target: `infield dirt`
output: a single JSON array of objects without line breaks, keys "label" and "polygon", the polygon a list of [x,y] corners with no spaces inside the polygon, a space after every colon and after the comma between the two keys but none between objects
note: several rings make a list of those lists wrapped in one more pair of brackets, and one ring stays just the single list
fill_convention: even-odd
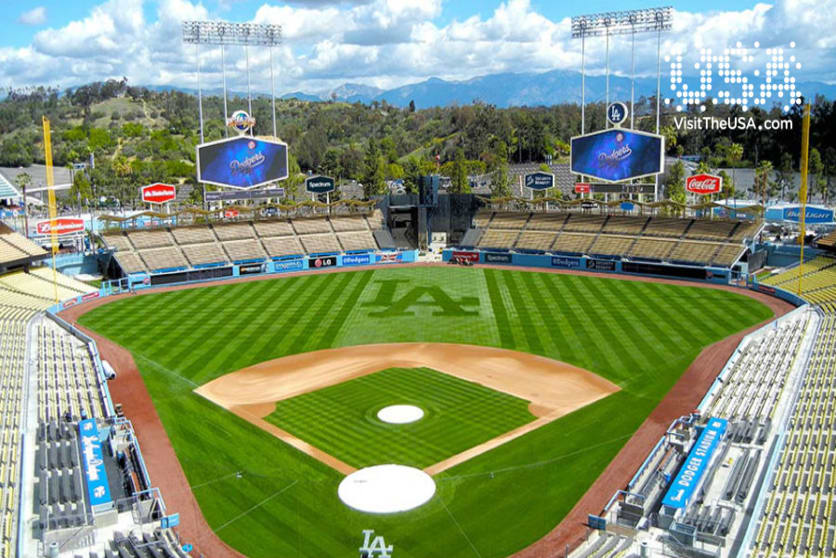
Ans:
[{"label": "infield dirt", "polygon": [[538,428],[564,415],[618,391],[617,385],[593,373],[566,363],[527,353],[481,346],[439,343],[393,343],[345,347],[292,355],[257,364],[222,376],[195,389],[198,394],[345,474],[354,472],[354,468],[263,419],[273,411],[276,402],[389,368],[402,367],[426,367],[530,401],[529,410],[537,419],[424,469],[429,474],[436,474]]}]

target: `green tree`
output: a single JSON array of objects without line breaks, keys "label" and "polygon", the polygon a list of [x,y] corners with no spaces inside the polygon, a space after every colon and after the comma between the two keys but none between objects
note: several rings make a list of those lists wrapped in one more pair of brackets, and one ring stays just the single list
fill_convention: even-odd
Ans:
[{"label": "green tree", "polygon": [[827,182],[824,175],[825,167],[820,152],[815,148],[811,148],[809,154],[808,171],[808,175],[812,182],[810,190],[814,193],[818,193],[823,198],[823,203],[827,204]]},{"label": "green tree", "polygon": [[665,180],[665,194],[666,198],[679,203],[685,203],[686,197],[684,184],[685,182],[685,168],[682,161],[677,161],[670,167]]},{"label": "green tree", "polygon": [[[732,168],[732,184],[735,184],[735,172],[736,164],[742,159],[743,153],[743,146],[737,143],[732,143],[726,147],[724,155],[727,162]],[[726,195],[726,199],[728,202],[729,193],[727,189]]]},{"label": "green tree", "polygon": [[755,181],[754,188],[756,192],[760,194],[763,206],[765,207],[771,188],[770,181],[773,171],[773,166],[771,162],[767,160],[763,160],[758,166],[755,171]]},{"label": "green tree", "polygon": [[69,191],[69,196],[74,202],[79,201],[84,204],[89,204],[93,196],[90,182],[87,178],[84,172],[75,172],[72,185]]},{"label": "green tree", "polygon": [[491,180],[491,195],[498,198],[510,196],[511,192],[508,172],[509,174],[508,153],[507,144],[502,140],[496,139],[492,148],[495,163],[493,170],[489,167],[487,170],[492,173]]},{"label": "green tree", "polygon": [[791,154],[787,152],[782,153],[782,154],[779,166],[777,170],[778,176],[778,183],[781,189],[780,197],[782,201],[784,200],[785,188],[792,185],[793,175],[793,159]]},{"label": "green tree", "polygon": [[381,153],[378,145],[374,138],[370,138],[368,144],[363,163],[364,170],[362,179],[364,196],[365,199],[369,199],[375,195],[380,195],[385,193],[385,161]]},{"label": "green tree", "polygon": [[451,193],[459,194],[462,193],[468,193],[471,191],[467,174],[466,162],[463,149],[459,147],[456,151],[455,158],[453,162],[451,177]]}]

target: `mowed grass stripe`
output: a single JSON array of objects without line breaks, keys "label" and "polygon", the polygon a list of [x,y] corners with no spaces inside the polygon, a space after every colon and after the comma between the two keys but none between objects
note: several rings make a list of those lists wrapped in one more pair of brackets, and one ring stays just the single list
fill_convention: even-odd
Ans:
[{"label": "mowed grass stripe", "polygon": [[500,336],[501,346],[505,348],[515,348],[514,336],[509,322],[508,315],[497,284],[497,272],[492,269],[485,269],[484,273],[494,317],[497,329]]},{"label": "mowed grass stripe", "polygon": [[544,326],[545,333],[548,335],[551,341],[552,350],[557,351],[564,355],[565,360],[574,360],[576,357],[572,342],[569,339],[572,330],[563,326],[554,316],[550,309],[550,305],[543,296],[543,292],[537,285],[535,279],[538,274],[530,273],[520,273],[522,281]]},{"label": "mowed grass stripe", "polygon": [[522,329],[530,351],[537,354],[543,354],[544,349],[537,332],[539,324],[534,323],[529,313],[528,309],[530,304],[525,298],[522,291],[514,279],[516,275],[514,272],[503,270],[500,276],[503,281],[513,303],[515,312],[519,323],[519,329]]},{"label": "mowed grass stripe", "polygon": [[343,297],[342,303],[339,310],[329,325],[324,331],[318,343],[319,348],[329,348],[338,335],[355,305],[362,295],[374,275],[374,271],[369,270],[361,272],[351,272],[359,277],[353,289],[348,295]]}]

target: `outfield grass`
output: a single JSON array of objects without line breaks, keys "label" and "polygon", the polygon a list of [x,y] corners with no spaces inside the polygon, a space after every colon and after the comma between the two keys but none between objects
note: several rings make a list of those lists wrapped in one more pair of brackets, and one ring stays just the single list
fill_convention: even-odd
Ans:
[{"label": "outfield grass", "polygon": [[[534,416],[528,411],[528,401],[427,368],[391,368],[278,402],[275,411],[265,419],[356,468],[388,463],[414,466],[422,469],[534,420]],[[402,425],[386,424],[376,418],[377,411],[391,404],[412,404],[424,410],[425,416],[415,423]]]},{"label": "outfield grass", "polygon": [[[395,547],[398,558],[503,557],[535,541],[558,523],[705,346],[771,316],[770,310],[756,301],[727,291],[594,277],[486,269],[418,267],[307,275],[268,281],[233,284],[126,298],[91,311],[79,321],[131,350],[208,523],[226,542],[251,557],[356,556],[363,530],[373,528]],[[618,384],[623,390],[436,476],[437,495],[421,509],[392,516],[366,515],[341,505],[335,493],[342,475],[191,392],[195,387],[229,372],[273,358],[326,348],[381,342],[449,342],[501,347],[543,355],[591,370]]]}]

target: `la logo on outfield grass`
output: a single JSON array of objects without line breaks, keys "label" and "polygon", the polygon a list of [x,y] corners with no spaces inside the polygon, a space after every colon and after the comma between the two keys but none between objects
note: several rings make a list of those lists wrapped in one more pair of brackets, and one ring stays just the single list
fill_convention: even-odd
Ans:
[{"label": "la logo on outfield grass", "polygon": [[368,529],[363,530],[364,538],[364,543],[359,549],[362,558],[392,558],[393,544],[387,547],[383,536],[376,536],[372,539],[375,530]]}]

